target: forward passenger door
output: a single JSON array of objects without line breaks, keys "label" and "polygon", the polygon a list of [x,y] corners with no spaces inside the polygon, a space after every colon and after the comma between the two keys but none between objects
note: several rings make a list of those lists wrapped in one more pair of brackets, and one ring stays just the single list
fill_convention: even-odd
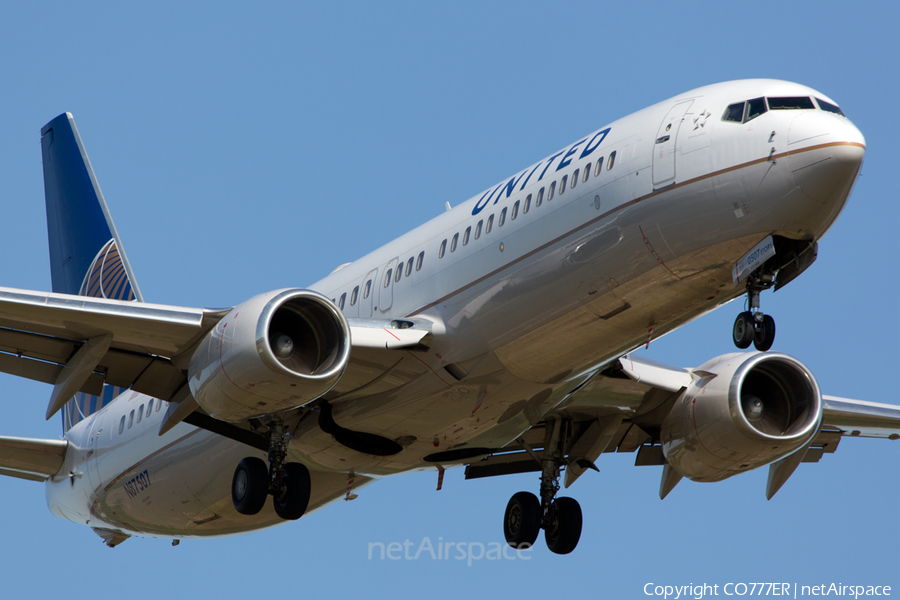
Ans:
[{"label": "forward passenger door", "polygon": [[694,100],[689,100],[678,103],[669,110],[662,122],[657,133],[653,147],[653,155],[652,168],[654,189],[658,189],[674,183],[676,175],[676,160],[677,136],[685,114]]}]

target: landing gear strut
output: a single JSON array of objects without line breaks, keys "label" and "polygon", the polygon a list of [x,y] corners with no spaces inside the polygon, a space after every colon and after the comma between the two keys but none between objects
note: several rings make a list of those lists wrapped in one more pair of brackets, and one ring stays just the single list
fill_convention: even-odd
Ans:
[{"label": "landing gear strut", "polygon": [[239,513],[249,515],[258,514],[263,507],[269,494],[273,495],[273,504],[277,515],[286,520],[297,520],[304,514],[308,506],[311,487],[310,475],[308,469],[300,463],[285,463],[290,434],[285,431],[284,422],[274,421],[268,427],[269,448],[268,457],[269,465],[257,457],[248,457],[239,462],[234,474],[232,484],[232,498],[234,507]]},{"label": "landing gear strut", "polygon": [[559,476],[561,466],[565,464],[564,443],[560,435],[563,424],[562,420],[556,419],[548,429],[549,436],[541,459],[523,443],[530,454],[541,463],[542,469],[540,489],[541,500],[529,492],[518,492],[509,501],[504,518],[504,535],[509,545],[517,549],[529,548],[534,544],[541,529],[545,530],[545,540],[549,549],[556,554],[568,554],[574,550],[580,538],[582,527],[582,513],[578,502],[572,498],[556,496],[559,490]]},{"label": "landing gear strut", "polygon": [[738,348],[747,349],[752,342],[758,351],[767,351],[772,347],[775,336],[775,322],[771,316],[763,314],[760,309],[760,292],[772,286],[774,282],[774,276],[767,273],[753,274],[747,280],[747,290],[750,310],[741,313],[737,316],[733,328],[733,341]]}]

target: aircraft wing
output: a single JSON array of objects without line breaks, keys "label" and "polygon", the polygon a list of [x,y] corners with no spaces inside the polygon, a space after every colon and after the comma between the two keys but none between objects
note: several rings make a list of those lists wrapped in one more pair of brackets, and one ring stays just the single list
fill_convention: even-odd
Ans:
[{"label": "aircraft wing", "polygon": [[892,405],[823,395],[823,428],[835,429],[840,431],[842,435],[857,437],[886,438],[894,440],[900,438],[900,407]]},{"label": "aircraft wing", "polygon": [[[548,419],[537,424],[514,443],[487,457],[467,464],[466,479],[540,470],[540,464],[533,458],[541,456],[549,421],[553,418],[563,418],[572,424],[567,451],[568,458],[564,487],[570,486],[606,452],[636,452],[635,466],[667,465],[659,441],[662,423],[675,402],[695,377],[705,377],[705,372],[668,366],[630,353],[612,361],[561,400]],[[835,452],[842,437],[860,437],[900,439],[900,406],[822,395],[823,416],[819,432],[797,458],[802,462],[818,462],[824,454]],[[767,488],[767,497],[771,497],[787,477]]]},{"label": "aircraft wing", "polygon": [[[181,402],[187,395],[187,368],[194,350],[203,338],[231,309],[199,309],[4,288],[0,288],[0,371],[55,385],[46,417],[52,416],[75,392],[99,395],[104,384],[126,388],[168,401]],[[346,374],[348,381],[367,382],[380,376],[379,370],[397,362],[390,351],[418,347],[431,331],[422,328],[392,329],[390,323],[376,320],[350,320],[353,350]]]}]

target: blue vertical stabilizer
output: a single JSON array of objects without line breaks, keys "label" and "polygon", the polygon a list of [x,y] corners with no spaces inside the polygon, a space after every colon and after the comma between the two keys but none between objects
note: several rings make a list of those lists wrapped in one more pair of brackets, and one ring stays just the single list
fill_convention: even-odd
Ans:
[{"label": "blue vertical stabilizer", "polygon": [[[41,139],[52,283],[53,292],[130,301],[143,301],[131,268],[71,113],[63,113],[41,128]],[[65,432],[83,418],[108,404],[123,390],[106,385],[101,397],[79,393],[65,405],[63,412],[63,427]]]},{"label": "blue vertical stabilizer", "polygon": [[126,300],[143,300],[78,131],[71,114],[63,113],[42,128],[42,154],[51,266],[52,288],[54,292]]}]

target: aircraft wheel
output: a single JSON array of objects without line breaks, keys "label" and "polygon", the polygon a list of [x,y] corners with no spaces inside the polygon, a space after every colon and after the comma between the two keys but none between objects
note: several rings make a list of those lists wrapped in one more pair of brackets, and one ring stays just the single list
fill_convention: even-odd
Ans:
[{"label": "aircraft wheel", "polygon": [[311,483],[309,471],[305,465],[298,463],[286,463],[284,467],[285,475],[283,480],[281,493],[276,495],[273,500],[276,514],[284,520],[297,520],[305,513],[310,499]]},{"label": "aircraft wheel", "polygon": [[754,340],[754,317],[751,312],[747,311],[739,314],[734,322],[733,331],[733,340],[735,345],[741,349],[747,349]]},{"label": "aircraft wheel", "polygon": [[775,323],[773,318],[768,315],[764,315],[762,322],[758,323],[755,332],[754,339],[753,339],[755,348],[760,351],[767,351],[772,347],[775,337]]},{"label": "aircraft wheel", "polygon": [[518,492],[512,496],[506,508],[503,525],[505,538],[510,546],[517,549],[524,549],[533,546],[540,531],[542,518],[540,502],[534,494],[527,492]]},{"label": "aircraft wheel", "polygon": [[259,513],[265,503],[268,492],[269,481],[267,465],[263,460],[253,457],[248,457],[240,461],[234,473],[232,485],[232,500],[235,508],[240,514],[253,515]]},{"label": "aircraft wheel", "polygon": [[582,512],[579,504],[575,499],[567,497],[561,497],[556,499],[551,506],[548,525],[545,529],[545,539],[549,550],[556,554],[567,554],[573,551],[577,545],[580,538],[582,527]]}]

